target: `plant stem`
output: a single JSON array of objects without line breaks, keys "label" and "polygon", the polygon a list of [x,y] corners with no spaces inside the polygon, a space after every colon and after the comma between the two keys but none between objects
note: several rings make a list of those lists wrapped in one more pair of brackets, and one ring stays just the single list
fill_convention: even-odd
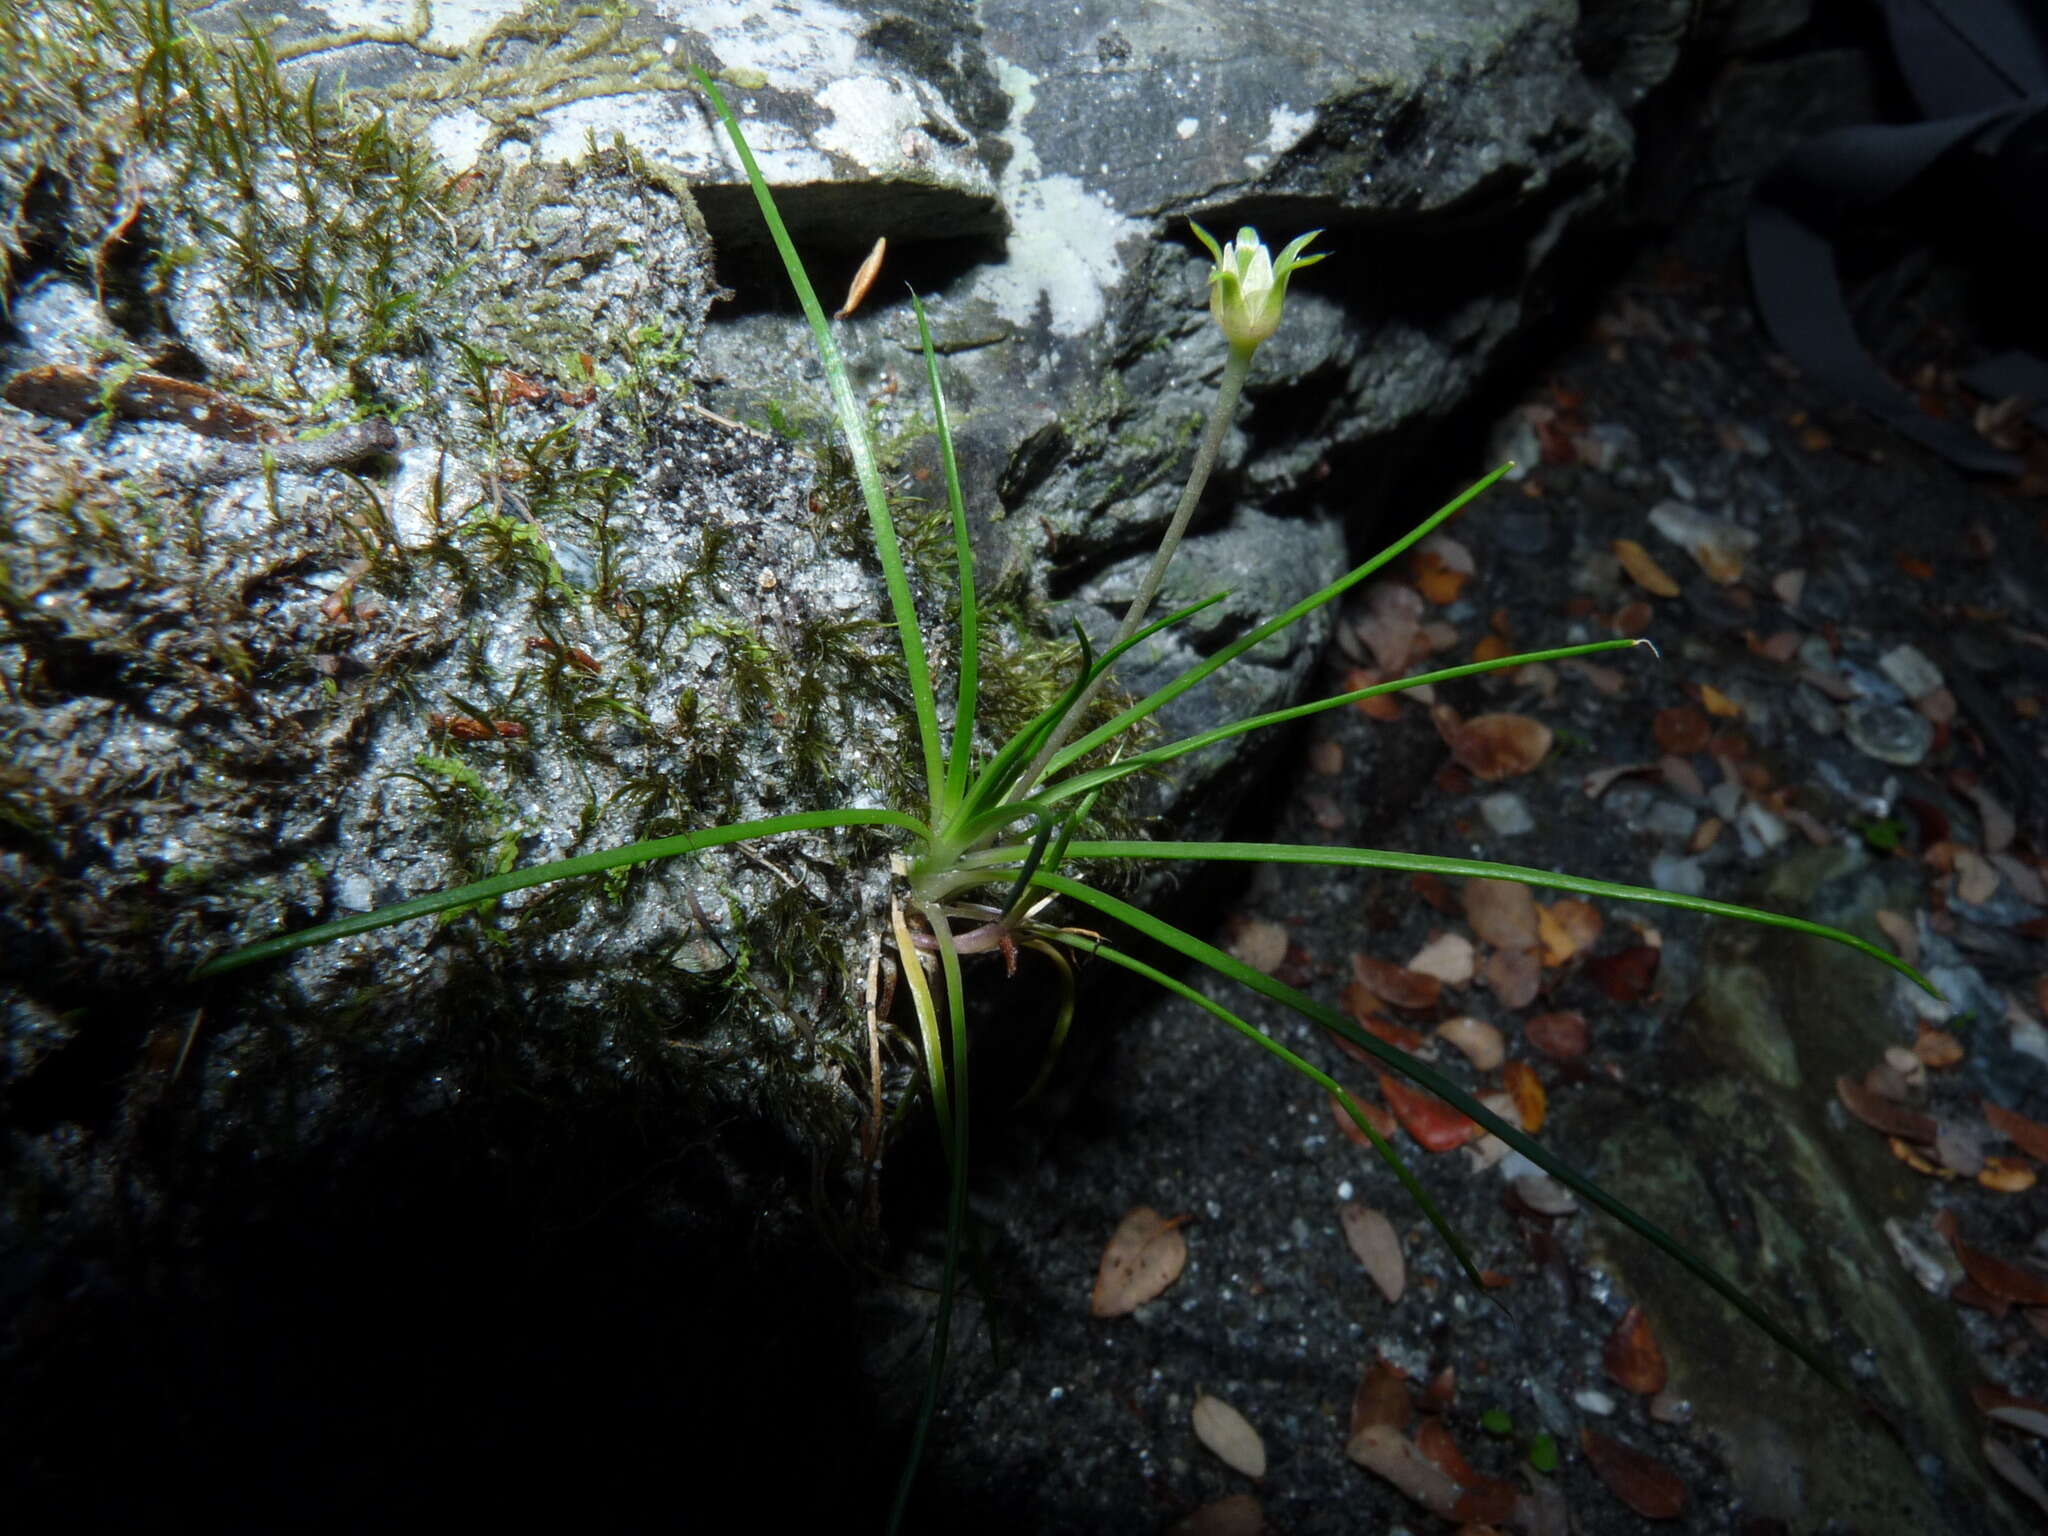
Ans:
[{"label": "plant stem", "polygon": [[[1139,590],[1129,606],[1111,645],[1120,644],[1138,631],[1156,599],[1219,455],[1222,440],[1232,420],[1257,344],[1247,346],[1231,345],[1224,373],[1179,502]],[[1007,799],[1027,795],[1050,760],[1068,740],[1107,679],[1106,673],[1081,694],[1024,772],[1017,779]]]}]

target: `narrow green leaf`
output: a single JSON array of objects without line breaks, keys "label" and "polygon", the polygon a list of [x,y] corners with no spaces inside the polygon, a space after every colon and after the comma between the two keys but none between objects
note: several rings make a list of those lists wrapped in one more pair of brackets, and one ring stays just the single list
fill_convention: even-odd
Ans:
[{"label": "narrow green leaf", "polygon": [[[1486,1107],[1452,1081],[1414,1057],[1358,1027],[1351,1020],[1293,988],[1242,965],[1223,952],[1175,929],[1169,939],[1166,925],[1148,913],[1069,878],[1043,870],[1035,877],[1038,884],[1084,903],[1222,973],[1351,1042],[1479,1124],[1595,1206],[1619,1220],[1733,1305],[1740,1313],[1839,1390],[1851,1391],[1815,1347],[1780,1323],[1736,1285],[1662,1229]],[[1089,857],[1089,845],[1076,843],[1071,850],[1076,857]],[[1726,915],[1750,916],[1738,907]]]},{"label": "narrow green leaf", "polygon": [[[1082,952],[1101,956],[1199,1007],[1245,1036],[1338,1100],[1437,1231],[1475,1287],[1482,1285],[1480,1274],[1466,1244],[1450,1227],[1437,1206],[1406,1164],[1341,1085],[1240,1016],[1181,981],[1095,938],[1062,930],[1047,930],[1045,936]],[[1148,935],[1206,965],[1210,955],[1220,955],[1233,966],[1242,966],[1231,957],[1216,951],[1171,925],[1158,921]]]},{"label": "narrow green leaf", "polygon": [[941,823],[964,799],[971,759],[977,707],[979,632],[973,556],[947,405],[924,305],[913,289],[911,297],[925,363],[954,536],[959,598],[957,694],[947,773],[945,808],[933,808],[932,819]]},{"label": "narrow green leaf", "polygon": [[1793,916],[1700,897],[1573,876],[1525,866],[1402,852],[1289,844],[1178,842],[1076,842],[1069,845],[1069,856],[1076,859],[1107,858],[1281,863],[1399,870],[1447,877],[1510,880],[1580,895],[1670,907],[1792,931],[1838,943],[1887,965],[1939,1000],[1942,995],[1916,968],[1881,948],[1850,933]]},{"label": "narrow green leaf", "polygon": [[1260,625],[1100,727],[1062,749],[1046,766],[1049,775],[1080,759],[1249,650],[1345,592],[1414,545],[1499,480],[1513,465],[1505,463],[1445,505],[1407,534],[1346,575]]},{"label": "narrow green leaf", "polygon": [[916,713],[930,799],[935,818],[944,801],[946,777],[933,684],[905,568],[864,411],[837,348],[828,321],[738,121],[709,75],[694,66],[692,73],[728,131],[777,250],[810,327],[869,516],[877,557],[883,568]]},{"label": "narrow green leaf", "polygon": [[220,975],[296,950],[497,897],[529,887],[788,832],[862,826],[892,826],[928,838],[928,831],[918,819],[890,809],[848,809],[788,814],[616,847],[510,872],[291,933],[266,939],[203,962],[194,972],[195,979]]},{"label": "narrow green leaf", "polygon": [[1636,648],[1641,642],[1629,638],[1596,642],[1466,664],[1375,685],[1230,723],[1179,741],[1153,748],[1113,764],[1066,778],[1016,805],[1046,807],[1079,793],[1091,791],[1129,774],[1162,764],[1238,735],[1322,713],[1368,698],[1535,662],[1555,661],[1612,650]]}]

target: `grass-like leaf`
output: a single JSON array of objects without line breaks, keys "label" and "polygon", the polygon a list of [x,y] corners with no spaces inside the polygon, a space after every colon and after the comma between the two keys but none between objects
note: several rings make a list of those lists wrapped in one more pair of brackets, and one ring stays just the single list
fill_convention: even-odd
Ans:
[{"label": "grass-like leaf", "polygon": [[[1192,1003],[1239,1032],[1310,1081],[1332,1094],[1362,1131],[1443,1240],[1475,1287],[1484,1284],[1467,1244],[1455,1233],[1406,1163],[1370,1121],[1348,1091],[1328,1075],[1232,1011],[1173,976],[1123,952],[1093,936],[1057,930],[1046,935],[1077,950],[1097,955]],[[1214,950],[1174,926],[1155,919],[1156,928],[1145,930],[1159,941],[1206,965],[1210,955],[1219,955],[1232,968],[1216,967],[1232,980],[1243,980],[1236,970],[1251,970],[1230,956]]]},{"label": "grass-like leaf", "polygon": [[[1364,1050],[1472,1120],[1542,1168],[1581,1197],[1618,1220],[1680,1264],[1691,1275],[1723,1297],[1745,1317],[1840,1391],[1852,1391],[1815,1346],[1781,1323],[1737,1285],[1663,1229],[1491,1111],[1455,1083],[1411,1055],[1361,1029],[1342,1014],[1137,908],[1065,876],[1041,871],[1035,883],[1080,902],[1279,1003]],[[1076,843],[1071,851],[1085,858],[1087,845]],[[1726,915],[1757,916],[1737,909]]]},{"label": "grass-like leaf", "polygon": [[1410,532],[1340,578],[1263,623],[1188,670],[1179,677],[1061,750],[1045,767],[1048,776],[1081,759],[1273,635],[1277,634],[1370,576],[1456,514],[1513,468],[1512,463],[1501,465],[1432,514]]},{"label": "grass-like leaf", "polygon": [[788,832],[884,825],[928,837],[923,822],[904,813],[884,808],[849,808],[787,814],[630,844],[498,874],[473,883],[425,895],[299,931],[268,938],[204,962],[193,973],[199,979],[221,975],[290,952],[413,919],[496,898],[513,891]]},{"label": "grass-like leaf", "polygon": [[827,320],[766,182],[737,121],[713,80],[702,69],[693,69],[694,76],[727,129],[763,217],[810,328],[869,517],[877,557],[882,567],[908,675],[933,815],[944,805],[947,779],[933,684],[909,584],[863,406],[855,393]]},{"label": "grass-like leaf", "polygon": [[1701,897],[1574,876],[1536,868],[1469,859],[1356,848],[1264,843],[1097,841],[1072,842],[1067,851],[1072,859],[1145,859],[1277,863],[1383,869],[1450,877],[1510,880],[1579,895],[1664,906],[1791,931],[1841,944],[1887,965],[1939,1000],[1941,994],[1918,970],[1900,958],[1848,932],[1792,916]]}]

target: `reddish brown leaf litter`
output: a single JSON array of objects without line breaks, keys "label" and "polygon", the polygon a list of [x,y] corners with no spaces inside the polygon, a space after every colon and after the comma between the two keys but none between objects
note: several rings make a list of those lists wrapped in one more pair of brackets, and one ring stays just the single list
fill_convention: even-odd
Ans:
[{"label": "reddish brown leaf litter", "polygon": [[1428,1094],[1386,1073],[1379,1073],[1378,1080],[1383,1096],[1408,1134],[1429,1152],[1446,1152],[1463,1145],[1479,1134],[1479,1127],[1467,1117]]},{"label": "reddish brown leaf litter", "polygon": [[1646,1520],[1676,1520],[1687,1504],[1687,1488],[1683,1481],[1661,1460],[1590,1428],[1582,1428],[1579,1437],[1581,1447],[1597,1476],[1614,1496]]},{"label": "reddish brown leaf litter", "polygon": [[1603,1350],[1603,1365],[1609,1377],[1626,1390],[1644,1396],[1650,1396],[1664,1389],[1667,1381],[1667,1366],[1655,1337],[1640,1307],[1631,1305],[1609,1336]]},{"label": "reddish brown leaf litter", "polygon": [[1409,1011],[1422,1011],[1436,1006],[1443,984],[1435,977],[1415,972],[1369,955],[1354,953],[1351,957],[1352,968],[1357,982],[1394,1007]]},{"label": "reddish brown leaf litter", "polygon": [[1681,756],[1687,756],[1704,750],[1712,736],[1711,722],[1700,709],[1691,705],[1680,705],[1661,710],[1653,719],[1651,732],[1660,750]]},{"label": "reddish brown leaf litter", "polygon": [[1610,955],[1592,957],[1586,964],[1586,974],[1610,1001],[1623,1004],[1639,1002],[1650,995],[1662,954],[1657,947],[1639,944]]},{"label": "reddish brown leaf litter", "polygon": [[1990,1296],[2002,1302],[2031,1306],[2048,1306],[2048,1280],[2014,1264],[1969,1246],[1962,1241],[1954,1212],[1944,1209],[1934,1217],[1934,1227],[1947,1241],[1970,1281]]},{"label": "reddish brown leaf litter", "polygon": [[1503,1066],[1503,1081],[1515,1107],[1516,1115],[1523,1130],[1533,1135],[1541,1129],[1547,1114],[1547,1094],[1533,1068],[1527,1062],[1512,1059]]},{"label": "reddish brown leaf litter", "polygon": [[1482,940],[1499,948],[1527,949],[1535,947],[1539,941],[1538,915],[1530,887],[1518,881],[1476,878],[1465,881],[1462,896],[1467,919]]},{"label": "reddish brown leaf litter", "polygon": [[1982,1105],[1984,1114],[1990,1127],[2036,1160],[2048,1163],[2048,1126],[2005,1108],[1988,1099]]},{"label": "reddish brown leaf litter", "polygon": [[1554,739],[1550,728],[1529,716],[1507,713],[1486,714],[1462,721],[1448,705],[1440,705],[1432,712],[1438,729],[1456,762],[1481,781],[1493,782],[1528,773],[1545,760]]},{"label": "reddish brown leaf litter", "polygon": [[1864,1083],[1845,1074],[1838,1077],[1836,1084],[1837,1096],[1852,1115],[1865,1124],[1890,1136],[1917,1143],[1932,1144],[1939,1128],[1932,1117],[1892,1102],[1878,1094]]},{"label": "reddish brown leaf litter", "polygon": [[1537,1050],[1556,1060],[1573,1060],[1585,1054],[1589,1045],[1589,1029],[1583,1016],[1575,1012],[1550,1012],[1528,1019],[1523,1026],[1526,1037]]}]

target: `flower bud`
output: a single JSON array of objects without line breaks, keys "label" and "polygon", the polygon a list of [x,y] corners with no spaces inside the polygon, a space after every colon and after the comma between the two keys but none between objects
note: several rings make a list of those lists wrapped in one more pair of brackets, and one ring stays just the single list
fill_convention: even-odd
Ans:
[{"label": "flower bud", "polygon": [[1310,231],[1286,245],[1276,262],[1250,226],[1240,229],[1235,240],[1221,247],[1200,225],[1191,223],[1191,227],[1213,256],[1215,265],[1209,275],[1211,312],[1234,349],[1252,350],[1275,332],[1281,318],[1288,279],[1292,272],[1322,259],[1325,252],[1305,257],[1300,254],[1319,231]]}]

